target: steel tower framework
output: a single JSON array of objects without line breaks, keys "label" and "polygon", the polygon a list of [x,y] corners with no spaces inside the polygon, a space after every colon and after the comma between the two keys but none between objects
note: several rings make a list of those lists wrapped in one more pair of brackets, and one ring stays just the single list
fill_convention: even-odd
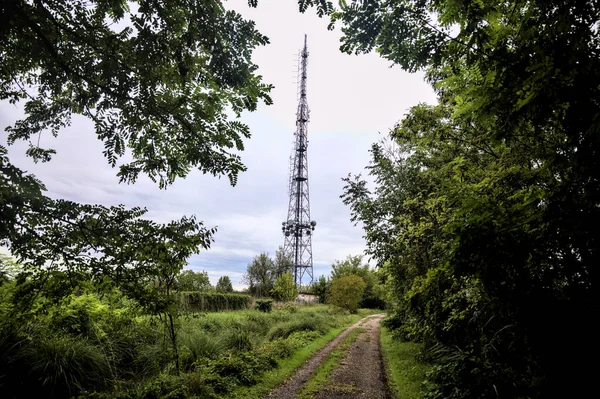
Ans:
[{"label": "steel tower framework", "polygon": [[308,144],[307,135],[307,124],[309,120],[309,111],[306,94],[308,52],[307,47],[307,38],[305,34],[303,49],[300,54],[299,74],[300,80],[300,96],[297,111],[295,138],[294,146],[290,161],[289,204],[287,221],[282,223],[282,230],[284,234],[284,253],[292,260],[293,266],[294,280],[297,287],[301,288],[305,274],[310,278],[310,284],[313,280],[312,235],[317,222],[310,220],[310,210],[309,195],[307,149]]}]

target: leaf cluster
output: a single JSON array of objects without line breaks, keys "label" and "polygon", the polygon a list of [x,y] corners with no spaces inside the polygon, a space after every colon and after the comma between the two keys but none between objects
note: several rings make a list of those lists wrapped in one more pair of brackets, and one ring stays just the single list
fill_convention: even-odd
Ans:
[{"label": "leaf cluster", "polygon": [[3,66],[0,70],[0,99],[24,104],[25,117],[7,128],[9,145],[20,139],[30,143],[27,154],[37,161],[48,162],[56,151],[41,147],[39,136],[49,130],[56,137],[61,129],[69,125],[73,114],[82,115],[94,121],[95,133],[105,146],[104,154],[111,166],[115,167],[128,150],[132,160],[119,165],[119,176],[122,182],[135,182],[140,174],[146,174],[163,188],[194,168],[217,176],[226,175],[234,185],[239,172],[245,169],[236,152],[244,149],[243,139],[250,137],[248,127],[227,115],[230,110],[238,117],[243,110],[255,110],[259,99],[271,104],[268,93],[272,87],[262,82],[251,59],[253,49],[268,43],[268,39],[257,31],[253,22],[242,19],[239,14],[226,10],[220,2],[209,0],[188,0],[162,3],[113,1],[32,3],[23,1],[11,2],[2,14],[6,21],[0,29],[0,42]]},{"label": "leaf cluster", "polygon": [[[596,3],[570,1],[496,2],[399,0],[364,2],[355,1],[343,6],[337,17],[344,25],[346,51],[362,52],[374,49],[386,58],[408,70],[424,69],[438,94],[439,105],[416,105],[391,132],[388,139],[373,145],[370,172],[376,183],[372,189],[363,178],[348,176],[343,199],[351,209],[354,221],[364,226],[370,254],[376,258],[396,301],[396,315],[389,323],[400,337],[427,342],[429,356],[441,363],[430,378],[438,384],[429,397],[460,398],[497,396],[534,397],[585,395],[589,372],[581,355],[597,344],[588,332],[598,278],[593,271],[598,258],[597,225],[600,186],[597,166],[599,81],[598,69],[599,33],[595,25],[600,11]],[[556,347],[557,342],[565,342],[568,348]]]}]

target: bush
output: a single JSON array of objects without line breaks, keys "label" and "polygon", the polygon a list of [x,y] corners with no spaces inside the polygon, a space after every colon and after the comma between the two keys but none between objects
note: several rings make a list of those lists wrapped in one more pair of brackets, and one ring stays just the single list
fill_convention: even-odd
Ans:
[{"label": "bush", "polygon": [[271,312],[272,308],[272,300],[257,300],[256,303],[256,309],[258,310],[266,313]]},{"label": "bush", "polygon": [[280,309],[282,310],[291,313],[297,313],[298,311],[298,307],[295,305],[291,303],[287,303]]},{"label": "bush", "polygon": [[220,339],[206,332],[199,329],[196,329],[189,332],[185,331],[179,334],[179,347],[180,361],[183,369],[187,371],[191,370],[193,363],[200,359],[204,358],[213,359],[219,356],[224,348],[224,342]]},{"label": "bush", "polygon": [[331,303],[339,307],[346,309],[352,313],[356,312],[361,301],[366,285],[363,279],[356,275],[345,275],[333,279],[331,289]]},{"label": "bush", "polygon": [[256,339],[253,333],[248,329],[243,326],[234,326],[228,330],[223,337],[223,343],[226,348],[229,349],[240,352],[249,350],[253,348],[255,343]]},{"label": "bush", "polygon": [[287,302],[292,301],[298,296],[298,292],[293,277],[291,273],[284,273],[277,277],[271,293],[274,298],[279,301]]}]

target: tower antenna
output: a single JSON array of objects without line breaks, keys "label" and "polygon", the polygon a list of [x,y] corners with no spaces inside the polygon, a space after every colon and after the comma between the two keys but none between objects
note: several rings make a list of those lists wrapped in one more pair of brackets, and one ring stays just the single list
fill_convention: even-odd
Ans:
[{"label": "tower antenna", "polygon": [[291,259],[293,266],[294,281],[298,289],[301,290],[305,274],[310,280],[309,285],[313,282],[312,235],[317,222],[310,220],[310,211],[308,173],[307,150],[308,143],[307,136],[307,124],[309,120],[309,111],[306,94],[308,53],[307,46],[307,35],[304,39],[304,46],[300,54],[300,96],[296,116],[296,126],[294,147],[291,158],[291,168],[289,188],[289,203],[287,220],[281,224],[284,235],[284,254]]}]

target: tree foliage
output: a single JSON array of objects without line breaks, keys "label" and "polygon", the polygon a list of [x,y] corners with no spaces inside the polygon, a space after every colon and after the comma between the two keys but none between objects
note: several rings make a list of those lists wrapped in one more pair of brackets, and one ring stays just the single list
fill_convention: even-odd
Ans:
[{"label": "tree foliage", "polygon": [[290,255],[285,253],[284,248],[280,246],[275,253],[274,264],[275,262],[275,270],[274,272],[275,276],[279,276],[285,273],[293,273],[293,260]]},{"label": "tree foliage", "polygon": [[228,109],[238,115],[244,110],[255,110],[258,100],[271,101],[268,96],[269,86],[262,83],[251,60],[252,50],[269,40],[255,30],[254,22],[243,20],[239,14],[225,9],[219,0],[194,0],[155,2],[98,1],[91,3],[79,0],[74,2],[58,1],[49,3],[18,1],[8,3],[2,14],[5,20],[0,29],[0,39],[3,67],[0,71],[0,99],[15,103],[24,102],[25,117],[7,128],[9,144],[23,139],[31,143],[27,153],[37,161],[48,161],[55,150],[40,147],[35,137],[49,131],[55,136],[69,123],[73,114],[85,115],[94,121],[96,134],[105,145],[104,155],[113,167],[130,148],[133,161],[119,165],[119,176],[123,182],[134,182],[141,173],[147,174],[162,187],[186,175],[192,167],[216,175],[226,175],[235,183],[238,172],[245,169],[235,151],[244,149],[242,140],[250,135],[247,127],[227,116]]},{"label": "tree foliage", "polygon": [[249,292],[252,294],[260,297],[269,295],[275,280],[275,262],[269,257],[268,253],[261,253],[254,258],[251,263],[247,266],[247,270],[243,277],[242,281],[249,285]]},{"label": "tree foliage", "polygon": [[177,276],[177,281],[176,286],[177,290],[182,291],[209,291],[213,288],[210,282],[208,275],[206,271],[196,272],[192,270],[187,269],[180,272]]},{"label": "tree foliage", "polygon": [[328,303],[330,294],[331,286],[331,280],[322,275],[313,283],[311,287],[312,293],[318,297],[318,302],[322,304]]},{"label": "tree foliage", "polygon": [[[104,155],[111,166],[118,167],[121,182],[133,183],[141,173],[148,176],[163,188],[194,168],[218,176],[228,176],[233,185],[243,169],[238,153],[250,131],[236,119],[243,110],[254,110],[260,100],[270,103],[269,86],[262,83],[251,58],[253,49],[268,42],[267,38],[257,32],[252,21],[247,21],[234,11],[226,11],[220,1],[204,0],[169,1],[165,3],[113,1],[8,2],[2,11],[0,29],[0,100],[23,106],[24,117],[6,128],[8,145],[24,139],[30,144],[27,153],[34,161],[49,162],[55,150],[40,147],[40,135],[47,134],[58,136],[74,115],[81,115],[94,121],[95,134],[105,145]],[[82,281],[117,284],[125,294],[137,298],[144,306],[166,308],[164,300],[158,300],[159,292],[170,292],[177,274],[191,254],[209,247],[215,230],[206,228],[192,216],[163,225],[144,219],[145,209],[82,204],[46,197],[43,183],[11,164],[5,148],[0,147],[0,240],[23,265],[25,273],[19,281],[24,305],[30,293],[43,286],[51,273],[65,277],[52,292],[65,296]]]},{"label": "tree foliage", "polygon": [[353,313],[356,312],[359,307],[366,285],[364,281],[360,276],[354,275],[345,275],[332,279],[330,303],[334,305],[347,310]]},{"label": "tree foliage", "polygon": [[291,273],[287,272],[280,275],[276,278],[273,288],[271,291],[271,296],[276,300],[280,301],[287,302],[295,300],[298,295],[298,292],[293,277]]},{"label": "tree foliage", "polygon": [[[0,16],[0,100],[22,107],[25,116],[6,128],[8,145],[24,140],[30,144],[26,154],[36,162],[49,162],[56,150],[40,146],[40,135],[58,136],[75,114],[93,120],[95,134],[104,144],[104,155],[111,166],[116,167],[121,182],[134,183],[142,173],[164,188],[194,169],[217,176],[227,176],[233,185],[244,168],[239,155],[250,132],[238,119],[243,110],[255,110],[259,101],[271,102],[268,93],[272,87],[262,82],[251,59],[253,48],[268,43],[268,39],[256,31],[253,22],[225,9],[219,0],[186,0],[159,2],[117,0],[32,2],[23,0],[4,3]],[[150,313],[161,316],[168,328],[177,360],[174,316],[176,312],[173,294],[178,275],[190,255],[210,246],[215,229],[205,227],[192,216],[165,224],[159,224],[145,218],[146,209],[83,204],[47,197],[43,183],[10,163],[6,148],[0,147],[0,245],[7,246],[22,265],[22,271],[16,278],[14,315],[16,320],[32,314],[26,311],[41,292],[57,301],[91,282],[99,291],[116,287],[125,295],[135,299]]]},{"label": "tree foliage", "polygon": [[376,271],[370,269],[369,264],[362,264],[363,255],[350,255],[343,261],[336,260],[332,265],[332,280],[342,276],[351,275],[359,276],[365,282],[365,288],[360,301],[360,307],[365,308],[384,308],[385,304],[383,292],[383,288],[380,283]]},{"label": "tree foliage", "polygon": [[596,313],[597,270],[600,206],[599,167],[600,35],[597,26],[600,9],[597,2],[559,1],[478,2],[472,1],[345,1],[332,17],[343,25],[342,51],[362,53],[376,49],[380,55],[408,70],[424,69],[438,95],[439,105],[414,107],[390,134],[389,139],[373,146],[370,172],[377,183],[372,191],[362,178],[347,177],[344,201],[351,207],[354,221],[363,223],[371,252],[390,279],[397,305],[396,316],[391,322],[405,338],[425,340],[440,364],[433,376],[438,388],[430,395],[443,398],[585,396],[593,379],[583,354],[598,351],[589,315]]},{"label": "tree foliage", "polygon": [[232,283],[229,277],[230,276],[221,276],[218,281],[215,288],[217,292],[222,293],[232,293],[233,291]]}]

